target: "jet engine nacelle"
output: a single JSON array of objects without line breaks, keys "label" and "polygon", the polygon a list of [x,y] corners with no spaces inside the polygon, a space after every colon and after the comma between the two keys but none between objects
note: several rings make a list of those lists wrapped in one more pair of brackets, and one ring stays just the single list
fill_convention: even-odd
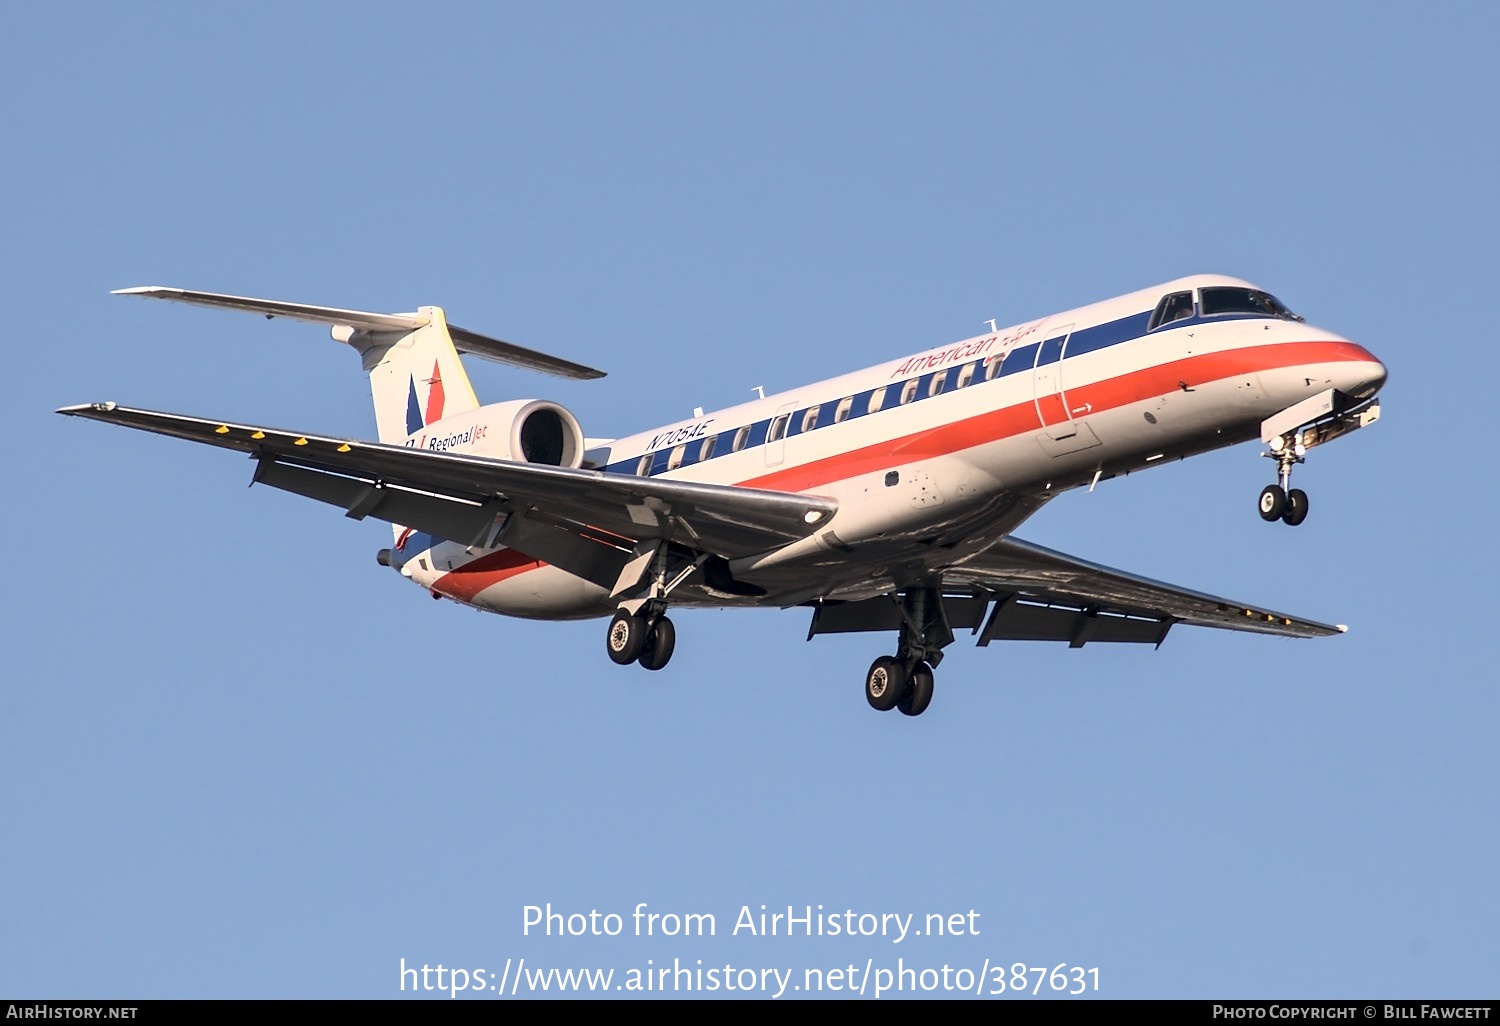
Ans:
[{"label": "jet engine nacelle", "polygon": [[576,418],[565,407],[549,401],[524,399],[489,405],[436,421],[409,436],[406,446],[434,452],[445,452],[573,468],[581,467],[585,450],[584,434]]}]

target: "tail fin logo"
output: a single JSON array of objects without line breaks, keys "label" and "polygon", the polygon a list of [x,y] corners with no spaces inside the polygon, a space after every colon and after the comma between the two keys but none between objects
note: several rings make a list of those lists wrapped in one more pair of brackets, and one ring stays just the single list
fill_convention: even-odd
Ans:
[{"label": "tail fin logo", "polygon": [[409,388],[406,421],[407,434],[414,434],[422,428],[442,419],[444,411],[445,395],[439,364],[435,359],[430,379],[425,379],[423,383],[428,386],[428,395],[425,414],[419,400],[417,390],[417,380],[413,377],[409,379]]}]

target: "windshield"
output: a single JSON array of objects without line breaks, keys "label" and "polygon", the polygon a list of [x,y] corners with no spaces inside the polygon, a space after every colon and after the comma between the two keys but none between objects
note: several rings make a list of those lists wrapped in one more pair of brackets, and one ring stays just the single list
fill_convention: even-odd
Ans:
[{"label": "windshield", "polygon": [[1273,296],[1263,291],[1241,287],[1209,287],[1201,289],[1200,312],[1204,317],[1231,314],[1246,314],[1295,321],[1303,320]]}]

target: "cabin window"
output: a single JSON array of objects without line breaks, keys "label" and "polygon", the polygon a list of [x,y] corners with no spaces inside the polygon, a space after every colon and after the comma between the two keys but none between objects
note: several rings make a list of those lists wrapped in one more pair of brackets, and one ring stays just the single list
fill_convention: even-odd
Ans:
[{"label": "cabin window", "polygon": [[669,471],[678,469],[682,464],[686,449],[686,444],[675,447],[670,453],[667,460],[666,469]]},{"label": "cabin window", "polygon": [[1148,324],[1148,331],[1185,319],[1192,317],[1194,312],[1192,291],[1185,291],[1167,295],[1158,304]]},{"label": "cabin window", "polygon": [[932,376],[928,391],[928,396],[931,397],[941,394],[948,374],[948,370],[943,370]]},{"label": "cabin window", "polygon": [[1001,353],[990,357],[985,362],[984,380],[989,381],[995,379],[1000,373],[1005,354]]},{"label": "cabin window", "polygon": [[784,414],[775,418],[770,427],[767,440],[769,442],[774,442],[779,441],[785,437],[790,415]]},{"label": "cabin window", "polygon": [[802,432],[805,433],[814,430],[818,425],[818,418],[821,406],[815,406],[806,411],[802,421]]},{"label": "cabin window", "polygon": [[883,405],[884,399],[887,391],[886,386],[882,386],[872,391],[869,398],[867,406],[867,412],[872,414],[880,411]]},{"label": "cabin window", "polygon": [[839,402],[834,413],[833,422],[835,424],[844,422],[848,417],[851,411],[853,403],[853,397],[846,397]]},{"label": "cabin window", "polygon": [[708,460],[712,458],[716,445],[718,435],[710,435],[703,441],[699,457],[700,462]]},{"label": "cabin window", "polygon": [[1203,317],[1237,314],[1300,321],[1299,317],[1273,296],[1263,291],[1242,287],[1213,287],[1201,289]]},{"label": "cabin window", "polygon": [[645,477],[649,475],[652,459],[652,454],[648,453],[640,458],[636,470],[636,476]]},{"label": "cabin window", "polygon": [[955,388],[961,389],[967,386],[971,383],[975,370],[976,365],[971,363],[964,366],[960,369]]},{"label": "cabin window", "polygon": [[909,403],[915,398],[919,384],[919,379],[914,378],[905,382],[899,397],[899,404],[904,405]]},{"label": "cabin window", "polygon": [[749,439],[752,427],[747,425],[737,430],[735,434],[731,448],[733,452],[739,452],[744,449]]}]

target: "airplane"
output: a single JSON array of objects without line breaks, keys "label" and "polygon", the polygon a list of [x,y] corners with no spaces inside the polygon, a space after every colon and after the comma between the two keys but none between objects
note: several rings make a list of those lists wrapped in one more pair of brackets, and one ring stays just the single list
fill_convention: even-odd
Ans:
[{"label": "airplane", "polygon": [[1141,577],[1021,540],[1012,532],[1060,493],[1258,438],[1277,475],[1258,497],[1259,516],[1295,527],[1309,515],[1309,497],[1290,478],[1310,450],[1377,421],[1386,368],[1366,348],[1307,322],[1258,285],[1223,275],[1195,275],[1020,324],[900,356],[873,367],[618,438],[589,439],[569,409],[539,398],[480,405],[459,357],[466,354],[575,380],[604,377],[599,370],[448,324],[442,308],[383,314],[153,286],[119,290],[124,294],[320,323],[360,355],[374,398],[378,442],[96,403],[56,411],[247,453],[254,462],[253,481],[392,524],[392,543],[377,560],[438,598],[535,621],[609,617],[605,650],[614,663],[661,670],[676,649],[671,607],[810,607],[809,634],[894,632],[896,651],[873,660],[863,688],[871,708],[919,716],[933,700],[935,667],[963,628],[983,647],[1000,640],[1160,644],[1176,624],[1303,638],[1336,635],[1347,629]]}]

